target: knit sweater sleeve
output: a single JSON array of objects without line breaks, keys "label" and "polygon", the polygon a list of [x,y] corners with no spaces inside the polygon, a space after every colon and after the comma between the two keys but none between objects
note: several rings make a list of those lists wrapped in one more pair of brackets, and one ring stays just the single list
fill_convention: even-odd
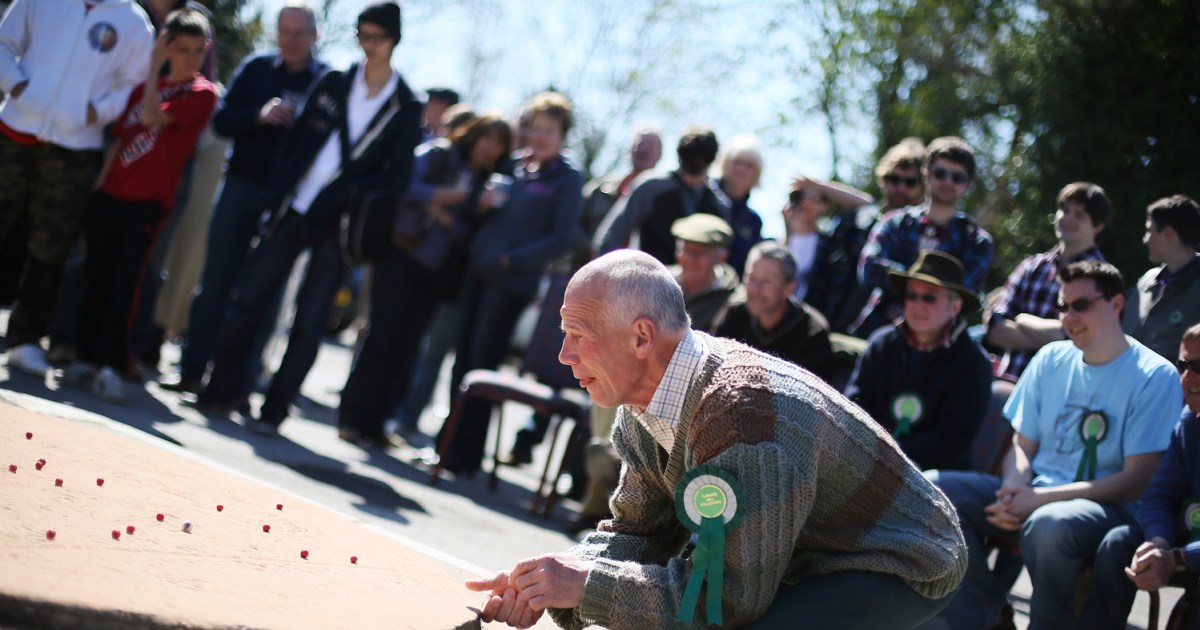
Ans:
[{"label": "knit sweater sleeve", "polygon": [[[738,496],[738,509],[744,512],[744,519],[726,534],[722,620],[724,625],[738,627],[756,619],[769,609],[789,564],[815,495],[815,471],[801,471],[774,442],[736,444],[717,454],[706,463],[729,471],[741,483],[742,491]],[[679,627],[676,617],[687,581],[693,569],[690,561],[677,556],[661,564],[647,564],[610,557],[598,557],[589,575],[578,617],[580,621],[618,630],[626,628],[641,630]],[[703,613],[693,616],[691,627],[706,627]],[[696,609],[704,611],[703,594]],[[668,512],[674,519],[673,499]]]}]

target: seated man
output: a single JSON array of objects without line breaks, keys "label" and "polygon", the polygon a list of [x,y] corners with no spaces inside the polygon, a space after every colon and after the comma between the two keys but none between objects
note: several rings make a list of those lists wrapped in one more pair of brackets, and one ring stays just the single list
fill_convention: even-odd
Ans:
[{"label": "seated man", "polygon": [[675,259],[677,263],[668,269],[684,291],[686,309],[695,329],[711,333],[728,307],[731,296],[741,287],[737,272],[726,262],[733,233],[728,223],[719,217],[708,214],[696,214],[675,221],[671,227],[671,233],[676,239]]},{"label": "seated man", "polygon": [[1122,322],[1125,332],[1170,360],[1174,358],[1174,354],[1184,330],[1200,320],[1200,255],[1196,251],[1200,243],[1200,204],[1185,195],[1175,195],[1155,201],[1147,210],[1146,230],[1143,241],[1147,248],[1150,261],[1160,265],[1145,272],[1128,294],[1129,307],[1124,312]]},{"label": "seated man", "polygon": [[795,297],[796,277],[795,258],[787,247],[775,241],[764,241],[751,248],[747,257],[744,287],[744,293],[737,294],[716,331],[718,336],[734,339],[803,367],[827,382],[833,375],[833,355],[829,337],[829,327],[823,315]]},{"label": "seated man", "polygon": [[[523,560],[510,571],[467,582],[469,588],[488,593],[481,617],[527,628],[548,608],[560,626],[621,628],[741,626],[757,620],[759,628],[795,627],[798,619],[810,627],[911,628],[935,614],[956,589],[966,565],[965,546],[948,500],[914,468],[880,427],[826,384],[793,365],[733,341],[712,337],[689,328],[682,293],[665,267],[644,253],[620,250],[584,266],[570,281],[561,311],[565,336],[560,356],[599,407],[620,406],[612,438],[622,460],[620,484],[611,502],[614,516],[572,550]],[[697,531],[694,553],[688,538]]]},{"label": "seated man", "polygon": [[[1124,630],[1137,589],[1155,591],[1170,583],[1195,584],[1200,575],[1200,520],[1194,515],[1200,506],[1197,499],[1200,495],[1200,323],[1184,331],[1179,351],[1178,365],[1185,407],[1171,437],[1169,446],[1159,468],[1139,504],[1138,525],[1117,527],[1108,533],[1098,551],[1093,570],[1093,589],[1081,620],[1081,627]],[[1200,605],[1192,604],[1182,628],[1200,628]]]},{"label": "seated man", "polygon": [[990,361],[984,349],[966,333],[966,314],[979,310],[978,295],[962,284],[963,268],[955,257],[928,249],[908,271],[888,273],[894,291],[905,299],[904,316],[899,322],[873,333],[865,353],[861,357],[845,393],[897,439],[902,449],[920,469],[971,469],[970,446],[989,408],[993,375]]},{"label": "seated man", "polygon": [[990,628],[1020,570],[1019,563],[1002,563],[1005,570],[989,571],[984,538],[1016,534],[1033,589],[1029,629],[1056,630],[1074,626],[1073,609],[1079,572],[1095,555],[1100,542],[1111,528],[1135,523],[1133,504],[1142,494],[1166,448],[1181,401],[1174,368],[1165,359],[1122,333],[1120,326],[1123,281],[1116,268],[1105,262],[1081,261],[1061,269],[1058,308],[1069,341],[1049,342],[1034,356],[1003,410],[1014,429],[1013,442],[1003,461],[1003,477],[971,472],[931,471],[926,473],[955,503],[969,549],[970,564],[961,590],[941,615],[954,629]]}]

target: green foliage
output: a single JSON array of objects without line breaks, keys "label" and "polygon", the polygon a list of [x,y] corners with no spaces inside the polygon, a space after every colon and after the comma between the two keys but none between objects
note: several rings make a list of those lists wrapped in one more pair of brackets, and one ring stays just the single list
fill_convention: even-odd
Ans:
[{"label": "green foliage", "polygon": [[258,0],[215,0],[212,10],[217,48],[217,71],[220,82],[227,85],[233,72],[244,57],[254,50],[264,34],[262,8]]}]

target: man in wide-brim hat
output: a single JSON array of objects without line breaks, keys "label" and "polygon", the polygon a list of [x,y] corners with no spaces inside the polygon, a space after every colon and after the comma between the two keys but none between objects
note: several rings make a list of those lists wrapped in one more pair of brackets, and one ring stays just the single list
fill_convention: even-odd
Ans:
[{"label": "man in wide-brim hat", "polygon": [[867,349],[858,362],[846,393],[897,439],[902,449],[921,469],[970,469],[969,447],[986,414],[991,395],[992,371],[987,352],[967,334],[964,314],[979,310],[980,298],[963,283],[964,272],[961,263],[953,256],[937,251],[924,251],[908,272],[889,271],[888,281],[904,302],[904,316],[895,325],[882,328],[871,336]]}]

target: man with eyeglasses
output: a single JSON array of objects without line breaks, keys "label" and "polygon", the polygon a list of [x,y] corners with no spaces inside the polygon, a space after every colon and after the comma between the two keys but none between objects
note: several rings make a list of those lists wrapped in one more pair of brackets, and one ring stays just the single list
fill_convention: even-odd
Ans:
[{"label": "man with eyeglasses", "polygon": [[1059,289],[1057,271],[1064,265],[1084,260],[1104,261],[1104,257],[1096,245],[1096,237],[1103,230],[1111,212],[1111,205],[1103,189],[1091,182],[1072,182],[1059,191],[1053,222],[1057,243],[1051,250],[1025,258],[1008,277],[999,300],[991,311],[987,324],[987,340],[990,345],[1004,350],[998,368],[998,373],[1014,380],[1020,377],[1034,352],[1047,343],[1064,339],[1065,335],[1055,307]]},{"label": "man with eyeglasses", "polygon": [[1160,265],[1145,272],[1126,296],[1129,306],[1123,315],[1122,323],[1125,332],[1169,359],[1173,358],[1183,331],[1200,320],[1200,255],[1196,251],[1200,241],[1200,204],[1185,195],[1174,195],[1156,201],[1147,208],[1146,230],[1143,239],[1150,261]]},{"label": "man with eyeglasses", "polygon": [[974,180],[976,167],[973,148],[960,138],[947,136],[933,140],[926,151],[923,169],[928,194],[925,204],[894,211],[884,216],[872,229],[858,263],[859,280],[872,291],[866,304],[848,330],[851,335],[864,337],[903,314],[903,299],[892,291],[887,281],[887,271],[903,271],[915,262],[920,251],[933,249],[951,254],[962,262],[965,271],[964,284],[974,291],[980,291],[985,281],[993,250],[993,239],[973,218],[959,210],[959,205]]},{"label": "man with eyeglasses", "polygon": [[894,325],[882,328],[872,335],[845,393],[895,438],[904,452],[920,469],[971,469],[970,446],[989,408],[993,373],[986,351],[965,332],[967,326],[960,313],[980,308],[977,294],[962,284],[964,273],[961,263],[950,255],[927,250],[907,272],[889,272],[888,279],[897,294],[905,296],[904,317]]},{"label": "man with eyeglasses", "polygon": [[[1179,586],[1195,584],[1200,575],[1200,426],[1200,324],[1190,326],[1182,335],[1177,362],[1185,406],[1170,439],[1170,444],[1152,481],[1140,500],[1138,525],[1124,525],[1111,530],[1102,543],[1094,564],[1092,596],[1085,607],[1080,627],[1100,629],[1124,629],[1137,590],[1155,591],[1169,584]],[[1192,603],[1181,628],[1200,628],[1200,606]]]},{"label": "man with eyeglasses", "polygon": [[862,310],[870,293],[870,288],[858,281],[858,261],[869,234],[878,219],[888,212],[922,203],[925,184],[920,171],[925,151],[925,144],[918,138],[907,138],[887,150],[875,168],[877,184],[883,195],[882,203],[870,203],[856,207],[849,205],[843,206],[843,212],[834,218],[828,236],[818,243],[809,286],[803,298],[805,302],[825,314],[833,332],[844,333]]},{"label": "man with eyeglasses", "polygon": [[1123,281],[1118,270],[1106,262],[1084,261],[1070,264],[1059,273],[1058,309],[1068,340],[1047,343],[1034,356],[1003,410],[1014,429],[1012,446],[1005,455],[1000,477],[975,472],[929,471],[925,475],[938,484],[956,506],[969,550],[969,567],[962,589],[941,616],[952,628],[971,629],[991,627],[1006,599],[1006,594],[1020,572],[1020,562],[1008,555],[989,570],[985,539],[1016,537],[1033,587],[1029,629],[1034,630],[1072,628],[1079,572],[1093,559],[1102,540],[1111,528],[1136,523],[1134,507],[1158,466],[1182,401],[1175,366],[1142,344],[1124,335],[1120,327]]}]

